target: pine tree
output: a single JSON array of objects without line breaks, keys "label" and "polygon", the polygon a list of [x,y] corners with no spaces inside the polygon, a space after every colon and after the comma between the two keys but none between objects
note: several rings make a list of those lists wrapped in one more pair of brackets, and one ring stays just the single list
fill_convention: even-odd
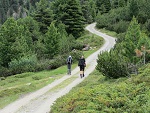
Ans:
[{"label": "pine tree", "polygon": [[0,32],[0,43],[2,44],[0,54],[1,54],[0,59],[2,60],[2,64],[4,67],[8,67],[9,62],[10,62],[14,59],[18,59],[22,56],[26,54],[31,53],[30,49],[31,49],[33,44],[32,43],[31,37],[30,37],[28,29],[27,29],[22,25],[19,26],[15,20],[13,19],[15,18],[9,18],[2,26]]},{"label": "pine tree", "polygon": [[74,37],[68,36],[68,35],[65,29],[65,25],[61,23],[60,25],[59,23],[58,30],[60,34],[59,45],[59,53],[62,54],[69,53],[70,52],[72,48],[73,42],[75,40]]},{"label": "pine tree", "polygon": [[55,15],[54,16],[55,20],[60,21],[62,21],[62,19],[66,11],[65,8],[67,4],[67,0],[55,0],[55,1],[51,3],[51,9],[53,10],[54,14],[57,14]]},{"label": "pine tree", "polygon": [[40,30],[44,35],[47,31],[48,30],[47,26],[48,28],[53,20],[54,15],[53,14],[52,10],[50,10],[49,6],[49,2],[46,0],[41,0],[39,1],[41,2],[37,3],[36,7],[37,5],[37,9],[34,15],[33,16],[35,20],[39,23]]},{"label": "pine tree", "polygon": [[31,17],[28,16],[28,17],[20,19],[17,20],[18,25],[23,25],[28,31],[29,29],[29,34],[32,38],[32,42],[37,41],[39,37],[40,36],[38,23]]},{"label": "pine tree", "polygon": [[96,0],[96,4],[98,11],[99,11],[103,14],[104,13],[108,13],[111,8],[111,5],[110,0]]},{"label": "pine tree", "polygon": [[1,54],[1,58],[3,62],[2,65],[6,67],[8,67],[8,64],[14,56],[11,50],[12,43],[13,44],[16,40],[17,35],[18,37],[18,28],[17,24],[13,18],[11,18],[7,20],[2,26],[0,32],[1,36],[0,34],[0,40],[2,44],[0,54]]},{"label": "pine tree", "polygon": [[125,54],[124,55],[131,59],[132,62],[133,60],[133,56],[135,56],[135,52],[134,52],[138,45],[138,42],[141,36],[140,26],[139,25],[135,17],[134,16],[130,24],[125,36],[125,40],[123,41],[123,45],[125,52]]},{"label": "pine tree", "polygon": [[62,21],[67,27],[66,30],[68,34],[72,34],[75,38],[78,38],[80,35],[81,37],[81,35],[84,30],[84,22],[85,20],[82,14],[81,8],[79,4],[76,0],[68,0],[68,2],[65,8],[66,11],[63,16]]},{"label": "pine tree", "polygon": [[47,57],[52,58],[56,55],[58,54],[59,48],[59,42],[58,42],[60,38],[60,34],[55,26],[54,22],[52,22],[50,26],[49,25],[48,30],[46,34],[45,33],[44,43],[46,50],[46,52],[45,52],[47,55]]},{"label": "pine tree", "polygon": [[96,11],[97,13],[96,9],[96,5],[95,1],[91,0],[89,1],[89,5],[90,9],[89,10],[91,15],[93,19],[94,22],[96,18]]},{"label": "pine tree", "polygon": [[136,0],[130,0],[129,7],[129,13],[132,18],[134,15],[136,18],[139,12],[139,10],[138,5]]},{"label": "pine tree", "polygon": [[87,0],[81,0],[81,2],[80,2],[83,14],[84,18],[85,18],[87,23],[92,23],[93,21],[92,13],[89,11],[91,11],[91,7],[89,1]]}]

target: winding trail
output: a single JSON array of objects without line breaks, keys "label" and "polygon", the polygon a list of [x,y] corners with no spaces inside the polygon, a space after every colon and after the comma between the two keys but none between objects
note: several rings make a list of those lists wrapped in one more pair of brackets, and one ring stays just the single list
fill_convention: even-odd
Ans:
[{"label": "winding trail", "polygon": [[[81,79],[79,76],[79,68],[77,67],[72,71],[72,75],[66,75],[50,84],[37,91],[30,94],[20,99],[19,99],[11,104],[0,110],[0,113],[48,113],[50,110],[50,106],[52,106],[56,99],[66,94],[74,87],[78,84],[82,82],[95,68],[97,63],[96,60],[98,56],[99,53],[103,51],[109,51],[115,44],[115,38],[112,37],[98,31],[95,28],[96,23],[94,23],[87,26],[86,29],[92,33],[97,35],[103,37],[105,41],[104,45],[97,51],[91,55],[86,59],[87,66],[85,72],[85,77]],[[55,88],[58,90],[51,90],[58,86],[62,84],[67,80],[69,80],[70,79],[74,80],[70,83],[61,88]]]}]

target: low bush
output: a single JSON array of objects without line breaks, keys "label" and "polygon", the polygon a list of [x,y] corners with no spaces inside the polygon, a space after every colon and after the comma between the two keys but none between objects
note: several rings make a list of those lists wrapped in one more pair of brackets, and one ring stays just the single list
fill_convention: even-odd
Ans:
[{"label": "low bush", "polygon": [[38,71],[36,72],[44,70],[48,70],[50,60],[48,59],[42,59],[40,60],[39,60],[35,68],[35,71]]},{"label": "low bush", "polygon": [[43,77],[39,76],[32,76],[32,79],[35,80],[39,80]]},{"label": "low bush", "polygon": [[123,33],[126,32],[127,29],[129,25],[129,22],[121,20],[122,21],[120,21],[117,23],[113,25],[114,29],[115,32],[119,34],[119,33]]},{"label": "low bush", "polygon": [[108,21],[108,15],[107,17],[105,13],[105,15],[100,15],[102,14],[98,15],[96,20],[97,22],[96,27],[99,28],[103,28],[107,27]]},{"label": "low bush", "polygon": [[12,71],[12,74],[19,74],[20,73],[34,71],[35,69],[36,64],[37,66],[37,60],[36,55],[33,55],[29,56],[25,56],[21,58],[18,60],[16,60],[16,59],[10,62],[9,65],[9,69],[13,70]]},{"label": "low bush", "polygon": [[[57,56],[50,60],[51,59],[44,59],[40,61],[39,62],[37,65],[35,70],[37,71],[48,70],[55,69],[61,66],[66,64],[66,59],[67,61],[68,54],[63,54],[65,55],[61,55]],[[73,50],[75,51],[70,52],[71,57],[72,55],[73,61],[74,62],[79,61],[77,60],[81,57],[82,53],[82,52],[78,50]]]},{"label": "low bush", "polygon": [[12,75],[11,70],[7,68],[3,67],[0,67],[0,77],[6,77]]},{"label": "low bush", "polygon": [[84,44],[81,42],[77,41],[75,42],[74,42],[72,46],[72,50],[76,49],[77,50],[82,50]]},{"label": "low bush", "polygon": [[117,53],[112,50],[109,52],[104,52],[98,56],[97,64],[98,62],[96,69],[100,72],[105,76],[111,78],[116,78],[129,76],[129,71],[127,65],[127,61],[125,57],[120,54]]}]

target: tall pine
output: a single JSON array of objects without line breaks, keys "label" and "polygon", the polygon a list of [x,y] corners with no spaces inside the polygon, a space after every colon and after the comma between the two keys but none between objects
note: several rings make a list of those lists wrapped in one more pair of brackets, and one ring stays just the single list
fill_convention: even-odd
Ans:
[{"label": "tall pine", "polygon": [[49,3],[48,0],[39,0],[41,1],[36,4],[37,8],[33,16],[35,20],[39,23],[40,31],[44,34],[47,32],[48,28],[53,20],[53,16],[54,16],[52,11],[49,7]]},{"label": "tall pine", "polygon": [[103,13],[108,13],[111,8],[111,5],[110,0],[96,0],[96,4],[98,11],[96,12],[100,11],[103,15]]},{"label": "tall pine", "polygon": [[80,37],[84,30],[84,22],[85,20],[82,13],[81,8],[79,4],[76,0],[68,0],[68,1],[65,7],[65,11],[63,16],[62,21],[67,27],[66,28],[67,33],[70,34],[71,34],[76,38]]},{"label": "tall pine", "polygon": [[55,26],[54,22],[52,22],[48,28],[48,30],[46,34],[45,35],[44,40],[44,44],[46,49],[45,53],[47,57],[52,58],[56,55],[58,54],[59,50],[59,42],[60,34]]},{"label": "tall pine", "polygon": [[123,45],[125,52],[125,56],[126,56],[131,59],[131,62],[133,60],[132,57],[135,56],[135,52],[134,52],[138,45],[138,42],[141,36],[141,33],[140,26],[137,21],[135,17],[134,16],[130,24],[125,36],[125,40],[123,41]]},{"label": "tall pine", "polygon": [[[26,29],[22,26],[18,26],[16,20],[15,22],[14,18],[9,18],[2,26],[0,30],[0,40],[1,46],[0,51],[0,55],[2,62],[2,66],[7,67],[8,67],[9,62],[10,62],[14,59],[19,59],[23,54],[25,55],[29,50],[28,46],[33,44],[30,43],[32,43],[30,39],[30,36],[28,34],[28,30]],[[26,46],[23,46],[24,45]]]}]

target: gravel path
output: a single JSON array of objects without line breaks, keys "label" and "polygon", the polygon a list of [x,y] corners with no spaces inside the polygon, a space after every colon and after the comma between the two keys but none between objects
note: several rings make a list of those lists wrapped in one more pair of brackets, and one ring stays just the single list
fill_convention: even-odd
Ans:
[{"label": "gravel path", "polygon": [[[82,82],[85,78],[86,77],[95,69],[96,65],[96,60],[99,53],[103,51],[108,51],[113,47],[115,43],[115,39],[114,38],[107,35],[96,30],[95,29],[95,23],[89,25],[85,28],[89,31],[104,38],[105,42],[103,46],[97,51],[91,55],[86,59],[87,66],[85,72],[85,77],[81,79],[79,76],[79,68],[77,67],[72,71],[72,75],[66,75],[63,77],[46,86],[41,89],[26,96],[20,99],[19,99],[11,104],[0,110],[0,113],[48,113],[50,110],[50,106],[52,106],[55,100],[60,97],[66,94],[74,87],[78,84]],[[64,83],[65,80],[69,80],[70,79],[74,80],[69,84],[63,87],[58,89],[59,88],[54,88]],[[52,89],[53,87],[53,91]]]}]

